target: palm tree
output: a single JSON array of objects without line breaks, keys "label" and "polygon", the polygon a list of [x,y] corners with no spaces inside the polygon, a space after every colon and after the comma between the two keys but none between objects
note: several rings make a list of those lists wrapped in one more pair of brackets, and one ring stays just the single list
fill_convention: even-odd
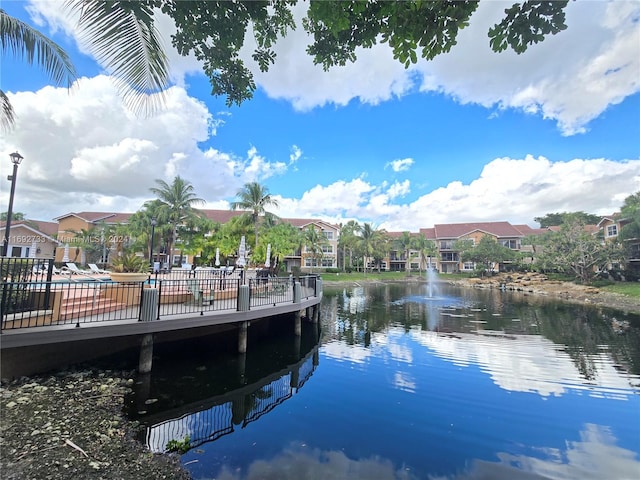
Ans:
[{"label": "palm tree", "polygon": [[356,246],[360,238],[356,235],[361,231],[361,227],[355,220],[350,220],[342,227],[340,232],[339,243],[342,248],[343,254],[343,271],[346,271],[346,260],[347,250],[349,250],[349,267],[353,267],[353,251]]},{"label": "palm tree", "polygon": [[425,234],[419,234],[416,236],[412,237],[411,248],[418,251],[419,257],[419,267],[421,271],[423,264],[428,268],[430,266],[428,258],[433,257],[437,254],[437,250],[435,242],[426,238]]},{"label": "palm tree", "polygon": [[395,242],[399,249],[403,251],[405,258],[405,271],[407,275],[410,275],[410,250],[412,242],[412,237],[409,231],[404,231],[399,238]]},{"label": "palm tree", "polygon": [[[143,2],[111,2],[87,0],[66,0],[65,7],[73,14],[79,14],[78,25],[82,31],[81,40],[86,42],[100,64],[110,73],[126,105],[136,113],[150,114],[165,101],[162,94],[169,82],[168,61],[153,21],[153,8]],[[57,85],[66,85],[70,87],[77,77],[75,69],[69,57],[62,48],[30,26],[8,15],[0,8],[0,29],[2,53],[9,51],[15,56],[23,58],[30,64],[37,63]],[[15,123],[13,109],[5,93],[0,90],[0,101],[2,108],[0,123],[6,130]]]},{"label": "palm tree", "polygon": [[171,185],[162,180],[157,179],[156,182],[159,186],[150,188],[151,192],[157,195],[158,199],[162,204],[161,210],[172,227],[171,241],[168,247],[168,253],[171,253],[176,243],[178,226],[191,217],[197,215],[193,205],[204,203],[204,200],[196,196],[194,192],[194,188],[191,183],[183,179],[179,176],[176,176]]},{"label": "palm tree", "polygon": [[374,258],[377,248],[384,238],[384,231],[372,226],[370,223],[365,223],[361,230],[361,246],[363,255],[364,271],[366,274],[368,259],[368,257]]},{"label": "palm tree", "polygon": [[[4,55],[10,52],[14,56],[24,59],[28,64],[38,64],[56,85],[64,85],[70,88],[77,76],[74,66],[65,51],[57,44],[27,24],[7,14],[4,10],[0,9],[0,40],[1,53]],[[9,130],[15,123],[14,109],[4,91],[0,90],[0,102],[1,106],[0,123],[2,130]]]},{"label": "palm tree", "polygon": [[313,263],[317,264],[321,262],[324,255],[323,249],[328,243],[327,238],[312,225],[311,225],[303,231],[302,238],[303,245],[305,246],[307,252],[310,252],[314,261],[311,266],[311,271],[312,273]]},{"label": "palm tree", "polygon": [[258,246],[258,232],[260,216],[273,215],[266,212],[266,207],[271,206],[278,207],[278,202],[269,193],[268,189],[256,182],[251,182],[244,185],[242,189],[237,192],[238,201],[231,203],[231,209],[236,210],[240,209],[249,211],[251,216],[252,222],[254,226],[255,240],[255,246]]}]

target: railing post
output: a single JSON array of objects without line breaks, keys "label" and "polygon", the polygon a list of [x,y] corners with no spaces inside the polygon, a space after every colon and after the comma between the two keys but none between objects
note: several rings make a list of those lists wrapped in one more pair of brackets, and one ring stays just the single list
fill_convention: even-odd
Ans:
[{"label": "railing post", "polygon": [[142,288],[141,295],[141,305],[139,319],[141,321],[153,321],[157,317],[157,313],[156,309],[158,304],[159,297],[157,288]]},{"label": "railing post", "polygon": [[300,282],[296,282],[294,283],[293,294],[293,303],[301,303],[301,284]]},{"label": "railing post", "polygon": [[238,303],[238,311],[248,311],[250,308],[250,287],[247,285],[240,285],[238,289],[238,297],[237,301]]}]

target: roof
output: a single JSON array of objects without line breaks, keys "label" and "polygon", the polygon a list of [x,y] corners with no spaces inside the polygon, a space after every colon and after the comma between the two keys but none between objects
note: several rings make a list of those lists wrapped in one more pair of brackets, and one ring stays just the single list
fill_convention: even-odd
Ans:
[{"label": "roof", "polygon": [[[11,228],[12,229],[19,227],[25,228],[34,232],[42,234],[54,242],[58,242],[54,237],[58,231],[58,224],[54,222],[35,220],[27,220],[12,221]],[[7,222],[3,221],[0,224],[0,229],[3,231]]]},{"label": "roof", "polygon": [[202,213],[208,219],[214,222],[224,224],[228,222],[233,218],[237,217],[250,212],[238,210],[226,210],[204,209],[195,209]]},{"label": "roof", "polygon": [[422,228],[418,231],[423,234],[427,239],[434,240],[436,239],[436,235],[435,228],[431,227],[429,228]]},{"label": "roof", "polygon": [[74,216],[89,223],[95,223],[104,222],[110,224],[123,223],[127,223],[133,214],[129,213],[111,212],[71,212],[55,218],[53,219],[59,221],[67,217]]},{"label": "roof", "polygon": [[514,225],[514,227],[521,232],[524,236],[535,235],[539,235],[550,232],[552,230],[548,227],[538,228],[533,228],[525,224],[520,225]]},{"label": "roof", "polygon": [[[205,209],[196,209],[200,212],[204,214],[207,219],[219,223],[224,224],[231,220],[231,219],[247,213],[251,213],[250,211],[242,210],[227,210]],[[322,220],[303,218],[279,218],[284,222],[291,224],[298,228],[303,228],[309,225],[326,225],[339,230],[339,226],[331,224]]]},{"label": "roof", "polygon": [[510,237],[522,237],[523,235],[520,231],[508,222],[481,222],[471,223],[449,224],[437,224],[434,226],[435,234],[435,238],[460,238],[477,231],[489,234],[499,238]]}]

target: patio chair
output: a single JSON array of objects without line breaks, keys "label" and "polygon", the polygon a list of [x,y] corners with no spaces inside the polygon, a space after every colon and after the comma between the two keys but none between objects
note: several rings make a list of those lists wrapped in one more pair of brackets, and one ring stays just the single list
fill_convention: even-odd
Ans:
[{"label": "patio chair", "polygon": [[[66,269],[67,267],[69,273],[72,274],[78,275],[91,276],[92,272],[78,268],[76,264],[72,262],[67,262],[66,265]],[[64,266],[63,269],[64,271]]]},{"label": "patio chair", "polygon": [[212,289],[209,295],[204,295],[202,288],[200,286],[198,279],[194,278],[186,280],[187,291],[193,295],[193,300],[190,302],[186,302],[189,304],[194,304],[200,306],[206,304],[211,305],[214,300],[214,292]]},{"label": "patio chair", "polygon": [[88,265],[90,269],[91,272],[97,274],[109,274],[110,272],[106,270],[101,269],[95,264],[93,264],[89,263]]}]

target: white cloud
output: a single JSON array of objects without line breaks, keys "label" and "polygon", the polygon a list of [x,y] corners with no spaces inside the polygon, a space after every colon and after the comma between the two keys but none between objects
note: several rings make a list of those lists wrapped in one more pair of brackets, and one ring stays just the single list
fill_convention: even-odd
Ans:
[{"label": "white cloud", "polygon": [[385,165],[385,169],[388,166],[395,172],[407,171],[413,165],[414,161],[412,158],[406,158],[404,159],[399,159],[389,162]]},{"label": "white cloud", "polygon": [[289,157],[289,164],[291,165],[297,162],[301,157],[303,152],[302,151],[297,145],[292,145],[291,149],[291,153]]},{"label": "white cloud", "polygon": [[640,190],[640,160],[617,162],[605,159],[577,159],[553,162],[543,157],[536,158],[530,155],[522,159],[498,158],[485,165],[480,177],[467,184],[457,181],[436,189],[408,203],[393,203],[395,198],[409,191],[409,181],[395,183],[385,190],[360,178],[350,181],[338,181],[326,186],[317,186],[305,193],[299,200],[279,198],[281,208],[278,214],[285,217],[316,217],[339,223],[341,219],[354,218],[393,231],[414,231],[440,223],[454,223],[480,221],[507,221],[537,226],[533,219],[548,213],[571,211],[582,211],[599,215],[606,215],[618,210],[626,197]]},{"label": "white cloud", "polygon": [[[198,144],[209,139],[212,116],[202,102],[190,97],[181,87],[171,87],[166,94],[166,107],[151,118],[140,118],[133,115],[123,106],[111,81],[105,75],[92,78],[82,78],[70,92],[63,88],[46,87],[34,92],[8,93],[16,113],[17,123],[11,133],[0,137],[0,156],[18,150],[25,158],[20,168],[15,209],[35,219],[48,220],[70,211],[97,210],[135,211],[151,196],[149,190],[158,178],[170,182],[177,174],[191,181],[199,195],[212,204],[233,196],[244,183],[282,173],[287,168],[284,162],[269,162],[253,147],[244,159],[212,149],[202,151]],[[1,195],[4,200],[8,194],[3,188]]]},{"label": "white cloud", "polygon": [[450,54],[437,57],[434,62],[420,64],[419,68],[427,80],[422,85],[423,90],[438,90],[452,96],[462,103],[477,103],[487,107],[514,108],[557,121],[560,130],[567,135],[583,132],[587,123],[605,111],[609,106],[640,90],[640,25],[637,21],[640,11],[638,2],[570,2],[566,12],[568,29],[531,47],[521,56],[509,51],[499,54],[492,53],[488,47],[487,31],[500,15],[504,7],[503,2],[483,2],[473,17],[470,27],[459,35],[459,43]]},{"label": "white cloud", "polygon": [[[490,27],[501,19],[505,8],[510,2],[482,2],[471,18],[470,26],[459,33],[457,45],[449,53],[437,57],[432,62],[421,61],[407,70],[395,59],[386,43],[357,51],[358,62],[324,72],[304,51],[310,40],[301,27],[277,44],[278,59],[268,73],[261,73],[256,65],[252,68],[257,82],[271,98],[285,98],[301,111],[328,104],[343,106],[354,100],[370,104],[376,104],[411,92],[417,80],[422,91],[436,91],[450,96],[460,103],[473,103],[500,110],[512,108],[556,121],[561,131],[567,135],[583,132],[589,122],[617,103],[640,90],[640,5],[636,2],[571,2],[566,10],[568,29],[530,48],[522,56],[509,51],[498,54],[491,51],[487,34]],[[302,17],[307,4],[301,3],[296,9],[298,19]],[[245,48],[243,57],[250,66],[250,48]]]}]

